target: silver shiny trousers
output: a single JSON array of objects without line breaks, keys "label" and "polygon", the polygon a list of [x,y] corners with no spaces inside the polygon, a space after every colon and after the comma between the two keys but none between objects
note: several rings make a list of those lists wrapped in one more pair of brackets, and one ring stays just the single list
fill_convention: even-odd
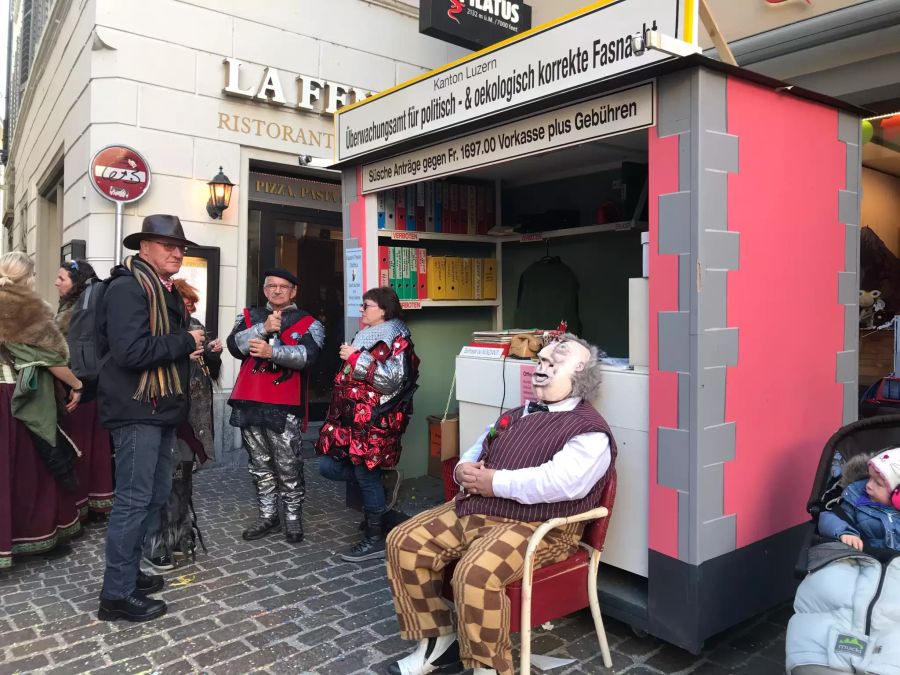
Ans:
[{"label": "silver shiny trousers", "polygon": [[300,421],[296,415],[288,415],[283,433],[279,433],[257,426],[243,427],[240,432],[249,456],[248,468],[256,486],[260,518],[271,518],[279,514],[278,504],[279,496],[286,521],[299,520],[301,516],[301,506],[305,496],[305,479],[303,471],[303,461],[300,455],[301,441]]}]

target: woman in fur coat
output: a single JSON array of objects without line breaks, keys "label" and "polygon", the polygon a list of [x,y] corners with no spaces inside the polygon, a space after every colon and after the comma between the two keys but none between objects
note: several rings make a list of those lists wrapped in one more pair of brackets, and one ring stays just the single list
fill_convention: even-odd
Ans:
[{"label": "woman in fur coat", "polygon": [[[0,569],[11,567],[14,556],[35,553],[46,553],[57,547],[60,553],[68,552],[65,542],[79,533],[81,525],[75,503],[77,450],[58,426],[57,400],[65,412],[74,411],[80,400],[83,385],[67,366],[68,352],[65,340],[54,324],[52,310],[33,291],[33,261],[23,252],[11,252],[0,256]],[[66,389],[67,393],[57,396],[57,387]]]},{"label": "woman in fur coat", "polygon": [[[93,520],[103,520],[111,510],[113,493],[111,442],[109,432],[100,425],[93,388],[89,382],[79,405],[71,414],[62,417],[61,427],[82,453],[75,467],[79,482],[77,502],[80,514],[84,519],[89,513]],[[64,262],[60,267],[54,284],[59,294],[59,304],[55,321],[63,336],[67,336],[73,310],[87,285],[99,280],[91,265],[83,259]]]}]

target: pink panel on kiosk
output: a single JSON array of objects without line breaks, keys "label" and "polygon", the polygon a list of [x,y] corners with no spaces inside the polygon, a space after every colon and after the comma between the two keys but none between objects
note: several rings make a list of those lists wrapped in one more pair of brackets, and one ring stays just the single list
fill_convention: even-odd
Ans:
[{"label": "pink panel on kiosk", "polygon": [[[366,245],[366,210],[365,206],[366,198],[362,193],[362,166],[356,167],[356,197],[349,207],[350,227],[349,225],[350,237],[357,239],[359,247],[365,249]],[[364,251],[362,258],[362,278],[367,280],[366,269],[366,256]]]},{"label": "pink panel on kiosk", "polygon": [[838,273],[844,269],[845,227],[838,221],[838,190],[846,187],[845,147],[838,139],[838,113],[835,109],[782,94],[730,77],[727,90],[728,132],[739,137],[739,172],[728,176],[728,229],[740,233],[740,268],[727,274],[727,326],[739,328],[738,364],[727,372],[725,421],[736,421],[736,459],[725,463],[724,513],[737,513],[737,547],[743,547],[808,520],[805,508],[823,445],[842,422],[842,387],[836,381],[836,354],[843,349],[844,312],[838,301]]},{"label": "pink panel on kiosk", "polygon": [[659,214],[658,199],[661,194],[677,192],[679,188],[678,165],[678,135],[659,139],[656,126],[648,130],[649,162],[649,418],[649,529],[649,548],[674,558],[678,558],[678,496],[675,490],[657,484],[657,436],[659,426],[677,428],[678,394],[677,373],[658,371],[659,342],[658,329],[658,312],[678,310],[678,268],[677,255],[658,255]]}]

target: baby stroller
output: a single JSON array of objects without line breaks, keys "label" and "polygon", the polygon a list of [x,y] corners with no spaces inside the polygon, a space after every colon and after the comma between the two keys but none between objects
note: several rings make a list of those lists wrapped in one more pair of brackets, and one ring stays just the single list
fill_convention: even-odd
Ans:
[{"label": "baby stroller", "polygon": [[789,621],[786,642],[786,667],[789,675],[830,675],[844,673],[867,673],[873,675],[900,675],[900,551],[865,548],[860,552],[838,541],[821,537],[816,529],[820,513],[827,508],[834,510],[842,492],[841,471],[849,460],[860,455],[869,455],[883,448],[900,445],[900,414],[872,417],[843,426],[827,441],[820,459],[807,508],[811,518],[806,544],[800,554],[796,572],[803,578],[794,600],[795,615]]}]

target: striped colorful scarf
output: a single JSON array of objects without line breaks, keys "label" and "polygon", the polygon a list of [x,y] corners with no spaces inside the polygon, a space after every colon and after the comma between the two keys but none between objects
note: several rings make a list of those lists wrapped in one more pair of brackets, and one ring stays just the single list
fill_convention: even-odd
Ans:
[{"label": "striped colorful scarf", "polygon": [[[158,275],[149,265],[137,256],[129,256],[123,263],[126,268],[130,270],[148,298],[149,321],[151,336],[158,337],[169,334],[170,327],[163,285]],[[144,371],[141,375],[137,389],[132,398],[142,402],[155,404],[157,399],[168,396],[181,395],[183,391],[176,365],[172,363]]]}]

